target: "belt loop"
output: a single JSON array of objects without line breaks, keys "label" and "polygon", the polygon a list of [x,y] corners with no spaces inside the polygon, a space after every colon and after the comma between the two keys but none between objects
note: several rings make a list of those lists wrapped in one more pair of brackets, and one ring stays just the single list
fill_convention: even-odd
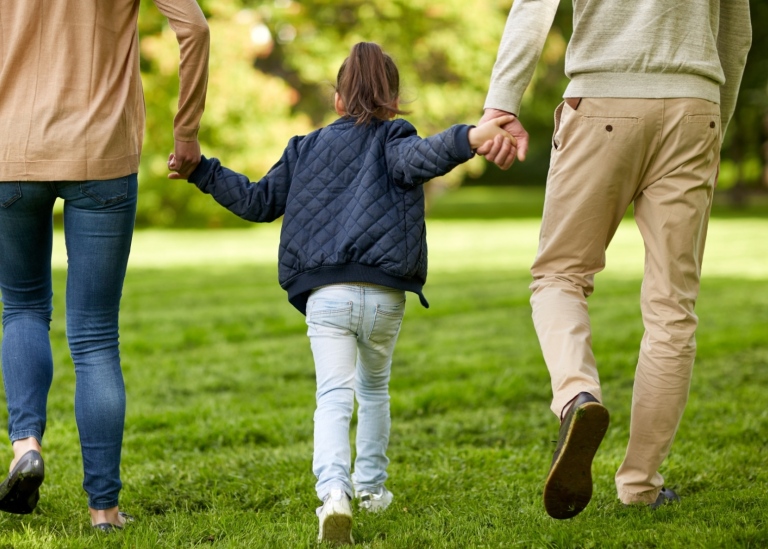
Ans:
[{"label": "belt loop", "polygon": [[564,100],[573,110],[577,110],[581,102],[582,98],[580,97],[571,97],[567,98],[564,98]]}]

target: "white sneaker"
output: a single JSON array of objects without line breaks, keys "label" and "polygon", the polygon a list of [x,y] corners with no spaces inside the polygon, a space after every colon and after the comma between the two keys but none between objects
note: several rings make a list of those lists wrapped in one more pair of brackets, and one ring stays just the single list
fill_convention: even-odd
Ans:
[{"label": "white sneaker", "polygon": [[384,510],[389,506],[393,499],[393,494],[383,486],[382,486],[375,490],[365,490],[361,491],[356,494],[360,500],[359,507],[368,511],[376,513]]},{"label": "white sneaker", "polygon": [[325,500],[323,505],[316,510],[319,520],[319,530],[318,541],[326,541],[331,542],[337,545],[354,543],[351,531],[352,529],[352,511],[348,495],[342,489],[332,489],[329,495]]}]

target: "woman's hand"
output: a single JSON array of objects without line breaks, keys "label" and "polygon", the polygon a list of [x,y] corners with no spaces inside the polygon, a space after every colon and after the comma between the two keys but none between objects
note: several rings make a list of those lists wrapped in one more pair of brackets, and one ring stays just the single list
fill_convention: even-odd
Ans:
[{"label": "woman's hand", "polygon": [[191,174],[200,162],[201,158],[200,146],[198,141],[186,142],[176,140],[174,153],[169,155],[168,168],[171,172],[168,176],[169,179],[181,179],[186,180]]}]

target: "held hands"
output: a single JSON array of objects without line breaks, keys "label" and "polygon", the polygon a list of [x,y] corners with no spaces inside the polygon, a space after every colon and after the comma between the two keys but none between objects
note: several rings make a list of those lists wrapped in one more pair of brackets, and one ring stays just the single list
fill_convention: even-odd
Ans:
[{"label": "held hands", "polygon": [[528,134],[517,117],[506,112],[496,109],[486,109],[485,113],[479,122],[478,129],[490,121],[501,121],[498,126],[513,136],[514,142],[496,137],[491,141],[485,143],[477,148],[477,154],[484,155],[486,159],[494,163],[503,170],[507,170],[512,165],[516,158],[520,161],[524,161],[527,153],[529,138]]},{"label": "held hands", "polygon": [[198,165],[201,159],[201,154],[199,142],[197,140],[189,142],[175,140],[175,144],[174,153],[169,155],[168,168],[171,172],[168,176],[169,179],[179,179],[186,180]]},{"label": "held hands", "polygon": [[500,150],[511,150],[516,147],[516,139],[501,127],[511,122],[515,117],[511,115],[501,117],[483,122],[482,119],[478,126],[469,130],[468,137],[471,148],[481,155],[488,151],[492,150],[495,146]]}]

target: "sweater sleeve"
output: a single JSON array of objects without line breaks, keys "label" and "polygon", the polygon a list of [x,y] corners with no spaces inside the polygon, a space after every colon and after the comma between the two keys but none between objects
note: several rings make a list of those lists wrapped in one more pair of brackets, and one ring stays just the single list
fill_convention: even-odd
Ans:
[{"label": "sweater sleeve", "polygon": [[245,176],[222,166],[219,160],[215,158],[210,159],[203,157],[200,163],[189,177],[188,181],[195,184],[202,192],[209,194],[221,205],[245,220],[256,222],[272,222],[284,214],[292,177],[298,155],[298,147],[303,137],[292,138],[281,159],[260,181],[253,183]]},{"label": "sweater sleeve", "polygon": [[725,82],[720,89],[721,121],[722,136],[724,135],[728,124],[735,110],[736,101],[752,38],[752,33],[748,0],[731,0],[720,3],[720,14],[717,47],[721,65],[725,76]]},{"label": "sweater sleeve", "polygon": [[474,154],[469,144],[468,133],[471,126],[465,125],[456,125],[438,134],[425,138],[420,138],[412,125],[401,118],[392,124],[387,140],[386,153],[388,172],[398,186],[409,187],[423,184],[433,178],[446,174],[460,164],[472,158]]},{"label": "sweater sleeve", "polygon": [[515,0],[509,14],[498,51],[484,108],[493,108],[519,115],[522,97],[531,80],[537,63],[540,57],[560,0]]},{"label": "sweater sleeve", "polygon": [[196,0],[153,0],[161,13],[168,19],[170,27],[176,35],[180,50],[179,80],[180,80],[178,111],[174,121],[174,138],[179,141],[196,141],[200,120],[204,110],[208,80],[209,44],[210,40],[208,24]]}]

